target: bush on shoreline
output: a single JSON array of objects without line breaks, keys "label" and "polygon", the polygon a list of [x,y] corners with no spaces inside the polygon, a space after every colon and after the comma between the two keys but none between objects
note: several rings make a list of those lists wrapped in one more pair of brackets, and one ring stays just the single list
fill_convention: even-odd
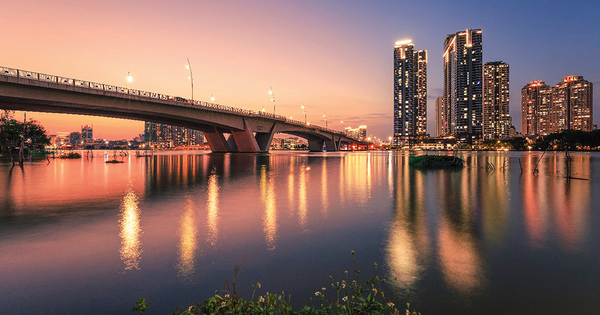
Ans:
[{"label": "bush on shoreline", "polygon": [[[421,314],[410,310],[410,304],[406,303],[406,308],[401,310],[394,302],[398,299],[397,295],[390,295],[384,292],[382,285],[387,280],[376,275],[363,282],[360,282],[360,270],[356,264],[354,250],[351,255],[354,266],[354,276],[350,280],[349,271],[344,272],[344,279],[340,281],[331,276],[330,290],[327,286],[315,292],[315,298],[310,299],[313,305],[307,305],[295,310],[290,304],[290,296],[284,293],[278,294],[268,292],[255,298],[257,290],[261,288],[260,282],[252,286],[253,292],[251,299],[239,298],[235,286],[239,267],[234,267],[234,275],[231,288],[226,282],[226,294],[221,295],[216,292],[214,296],[207,298],[201,303],[197,302],[183,310],[176,310],[172,315],[245,314],[270,314],[303,315],[364,314]],[[130,312],[137,312],[141,315],[149,309],[150,304],[146,303],[145,299],[140,298]],[[375,272],[378,264],[374,263]]]}]

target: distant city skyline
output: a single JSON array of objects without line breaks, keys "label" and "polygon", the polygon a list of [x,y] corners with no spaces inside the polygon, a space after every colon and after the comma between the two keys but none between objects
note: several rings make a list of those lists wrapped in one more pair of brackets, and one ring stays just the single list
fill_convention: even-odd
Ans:
[{"label": "distant city skyline", "polygon": [[[380,1],[371,2],[349,1],[342,3],[322,1],[284,2],[261,0],[253,2],[214,2],[180,1],[169,3],[150,1],[144,4],[113,1],[89,2],[25,0],[3,3],[4,18],[0,20],[5,48],[0,53],[0,65],[117,85],[191,98],[187,58],[194,69],[194,99],[209,100],[213,94],[217,103],[255,110],[274,108],[268,92],[271,86],[277,93],[277,113],[297,118],[304,116],[300,105],[305,104],[308,122],[324,125],[324,111],[330,128],[342,130],[347,126],[367,125],[369,134],[385,139],[393,135],[392,63],[389,43],[411,38],[422,49],[428,51],[428,129],[428,133],[434,134],[435,99],[443,94],[443,39],[449,34],[470,28],[483,30],[483,62],[501,60],[511,65],[510,113],[517,128],[521,126],[520,89],[531,81],[556,82],[567,75],[581,76],[593,84],[600,84],[600,60],[596,57],[600,47],[600,24],[595,21],[600,11],[600,4],[594,1],[556,2],[542,4],[532,1],[506,1],[501,4],[461,1],[451,3]],[[39,120],[50,132],[74,130],[84,124],[94,124],[96,137],[111,139],[133,138],[143,132],[144,123],[108,118],[29,112],[28,117]],[[600,111],[595,110],[594,125],[600,122]],[[600,93],[595,93],[595,103],[600,104]],[[576,33],[568,24],[577,22]],[[134,81],[127,82],[128,72]]]}]

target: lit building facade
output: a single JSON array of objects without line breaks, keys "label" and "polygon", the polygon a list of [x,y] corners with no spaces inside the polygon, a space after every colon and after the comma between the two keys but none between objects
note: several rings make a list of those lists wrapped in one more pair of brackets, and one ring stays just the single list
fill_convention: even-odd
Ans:
[{"label": "lit building facade", "polygon": [[204,141],[204,137],[201,131],[188,128],[164,124],[160,124],[149,122],[145,122],[144,141],[151,144],[160,144],[168,147],[172,147],[186,145],[201,145]]},{"label": "lit building facade", "polygon": [[483,70],[483,136],[484,140],[493,139],[505,139],[509,137],[509,132],[512,122],[509,112],[509,65],[500,61],[484,63]]},{"label": "lit building facade", "polygon": [[441,96],[436,98],[435,105],[435,125],[434,136],[436,137],[440,137],[444,135],[443,128],[445,120],[444,119],[442,115],[444,111],[443,108],[443,97]]},{"label": "lit building facade", "polygon": [[81,126],[81,140],[85,143],[91,143],[94,141],[93,138],[93,127],[91,127],[87,125],[83,126]]},{"label": "lit building facade", "polygon": [[346,136],[363,141],[367,140],[367,127],[366,125],[362,125],[357,128],[345,127],[345,132]]},{"label": "lit building facade", "polygon": [[521,131],[523,135],[546,135],[550,133],[552,128],[551,124],[550,109],[551,104],[552,88],[543,82],[538,80],[539,81],[532,81],[522,88],[521,97],[521,122],[522,126]]},{"label": "lit building facade", "polygon": [[467,30],[448,35],[444,42],[444,90],[442,111],[445,111],[441,115],[445,120],[442,126],[443,136],[453,134],[459,142],[470,143],[477,143],[481,141],[483,135],[482,72],[482,31],[478,29],[467,29]]},{"label": "lit building facade", "polygon": [[568,129],[592,132],[593,128],[592,118],[593,110],[593,86],[591,82],[584,80],[582,76],[577,76],[571,75],[563,78],[563,80],[554,87],[552,95],[552,112],[551,116],[554,123],[552,132],[557,132]]},{"label": "lit building facade", "polygon": [[579,76],[565,76],[563,80],[553,87],[547,85],[541,81],[533,81],[523,87],[521,100],[522,110],[522,133],[525,135],[545,135],[558,132],[569,129],[584,131],[591,131],[594,129],[593,124],[593,84]]},{"label": "lit building facade", "polygon": [[409,40],[396,42],[394,49],[394,144],[396,145],[408,140],[427,133],[427,51],[423,50],[415,51],[413,43]]}]

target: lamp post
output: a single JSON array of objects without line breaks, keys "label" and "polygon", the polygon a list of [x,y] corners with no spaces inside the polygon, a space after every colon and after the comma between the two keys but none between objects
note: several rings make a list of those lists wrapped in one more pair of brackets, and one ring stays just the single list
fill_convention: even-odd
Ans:
[{"label": "lamp post", "polygon": [[326,127],[327,129],[328,127],[328,123],[327,118],[325,112],[323,115],[325,121]]},{"label": "lamp post", "polygon": [[214,102],[215,99],[213,94],[211,94],[211,99],[210,97],[211,102]]},{"label": "lamp post", "polygon": [[271,86],[270,87],[269,93],[271,96],[271,100],[273,103],[273,114],[275,115],[276,106],[275,105],[275,99],[273,90]]},{"label": "lamp post", "polygon": [[305,124],[307,124],[306,109],[303,103],[301,107],[303,110],[303,111],[305,119]]},{"label": "lamp post", "polygon": [[191,84],[191,99],[192,101],[194,100],[193,91],[194,93],[193,82],[193,75],[191,65],[188,57],[187,60],[188,64],[184,67],[189,70],[190,76],[187,78],[190,80]]},{"label": "lamp post", "polygon": [[128,73],[126,80],[127,80],[126,87],[127,90],[128,88],[128,84],[132,82],[133,80],[132,75],[131,77],[129,70]]}]

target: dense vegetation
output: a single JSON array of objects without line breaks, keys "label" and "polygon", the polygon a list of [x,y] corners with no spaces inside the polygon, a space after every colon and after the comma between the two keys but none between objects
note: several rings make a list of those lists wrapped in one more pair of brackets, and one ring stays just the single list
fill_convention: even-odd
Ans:
[{"label": "dense vegetation", "polygon": [[494,140],[486,140],[483,144],[483,148],[490,149],[506,148],[519,151],[522,150],[563,150],[567,149],[572,151],[577,150],[600,150],[600,130],[594,130],[589,132],[570,130],[566,130],[564,131],[544,136],[540,136],[534,139],[528,139],[524,137],[518,137],[511,139],[502,141]]},{"label": "dense vegetation", "polygon": [[[418,314],[414,311],[410,311],[410,304],[406,303],[406,308],[396,306],[395,301],[398,297],[385,293],[382,284],[386,283],[386,279],[375,276],[363,283],[359,279],[360,271],[355,262],[354,252],[352,252],[352,260],[354,264],[354,276],[350,279],[349,272],[345,271],[341,282],[330,275],[331,284],[315,292],[315,298],[311,298],[312,304],[304,306],[299,309],[294,309],[290,304],[290,296],[283,292],[279,294],[271,293],[256,296],[257,291],[261,288],[260,282],[252,286],[253,292],[251,299],[241,299],[235,289],[237,274],[240,268],[235,268],[231,289],[228,284],[224,295],[215,291],[215,295],[206,299],[201,303],[197,303],[182,310],[177,310],[172,314],[177,315],[241,314],[323,315],[344,314]],[[139,298],[131,311],[141,314],[149,310],[150,304],[143,298]],[[376,271],[378,264],[374,264]]]},{"label": "dense vegetation", "polygon": [[26,147],[31,148],[42,148],[46,145],[50,145],[50,139],[47,135],[44,127],[36,121],[31,119],[24,124],[23,122],[15,120],[12,113],[4,110],[0,116],[0,150],[4,152],[11,152],[13,148],[17,148],[20,147],[22,137],[24,136],[23,141]]}]

